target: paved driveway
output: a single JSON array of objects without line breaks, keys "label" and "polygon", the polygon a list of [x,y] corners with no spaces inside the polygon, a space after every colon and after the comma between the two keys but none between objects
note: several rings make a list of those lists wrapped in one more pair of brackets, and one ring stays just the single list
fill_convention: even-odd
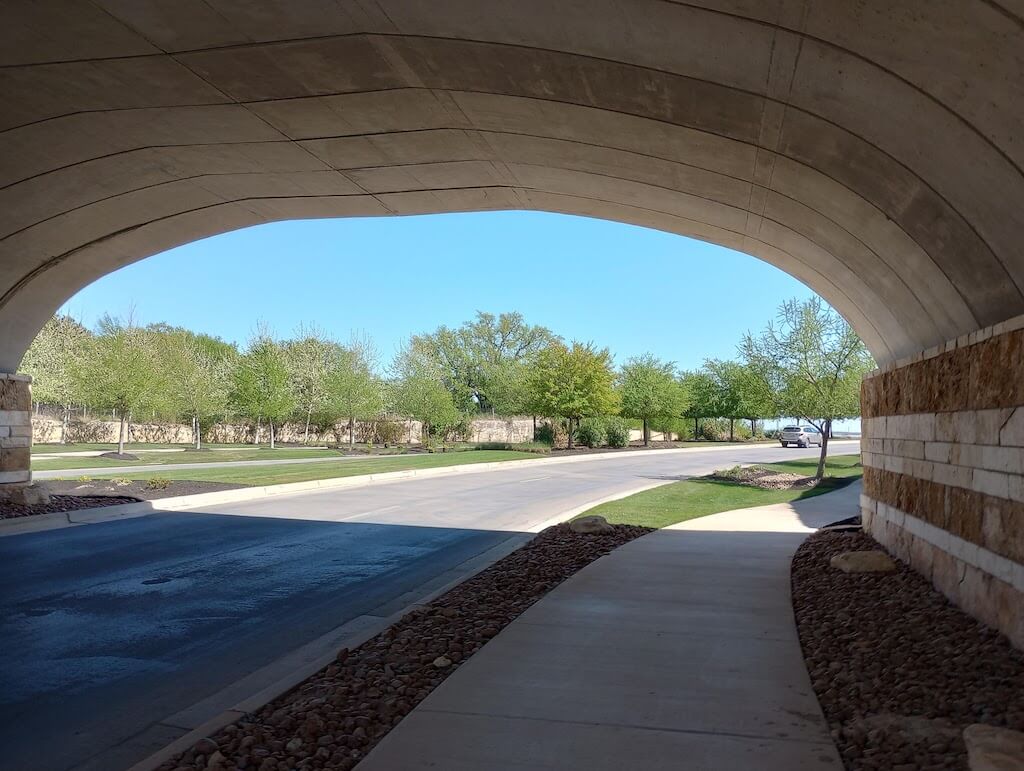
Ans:
[{"label": "paved driveway", "polygon": [[[239,693],[224,692],[232,683],[348,622],[385,617],[463,571],[466,562],[521,543],[527,530],[571,508],[654,481],[702,473],[727,465],[812,455],[816,452],[761,446],[522,467],[352,489],[290,495],[181,512],[161,512],[141,518],[0,538],[0,635],[6,660],[0,680],[0,733],[5,767],[27,770],[123,769],[238,700]],[[836,444],[836,452],[854,451],[857,443]]]}]

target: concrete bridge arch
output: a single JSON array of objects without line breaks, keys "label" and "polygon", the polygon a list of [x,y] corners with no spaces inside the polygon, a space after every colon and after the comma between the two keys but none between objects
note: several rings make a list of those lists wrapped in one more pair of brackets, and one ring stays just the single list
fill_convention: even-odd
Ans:
[{"label": "concrete bridge arch", "polygon": [[[276,219],[507,209],[562,211],[635,223],[723,244],[769,261],[810,285],[851,321],[885,369],[865,386],[868,514],[878,535],[895,550],[930,566],[952,549],[938,530],[985,552],[949,569],[979,571],[978,593],[1002,600],[957,598],[1008,629],[1008,603],[1022,597],[1021,503],[1024,396],[1006,384],[1024,381],[1024,347],[1017,324],[1024,308],[1024,9],[1006,0],[881,2],[698,0],[591,0],[570,4],[486,0],[309,2],[53,0],[5,7],[0,38],[0,370],[7,371],[2,482],[21,484],[29,477],[20,415],[28,387],[14,374],[25,350],[47,317],[82,286],[123,265],[203,236]],[[905,526],[907,515],[934,529],[927,538]],[[995,428],[984,435],[967,428],[981,421]],[[958,489],[976,497],[964,508]]]}]

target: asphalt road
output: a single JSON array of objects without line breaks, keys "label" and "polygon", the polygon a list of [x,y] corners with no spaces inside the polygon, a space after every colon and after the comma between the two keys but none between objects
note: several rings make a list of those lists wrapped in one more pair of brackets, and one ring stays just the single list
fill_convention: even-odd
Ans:
[{"label": "asphalt road", "polygon": [[[542,465],[406,481],[377,486],[283,496],[183,512],[161,512],[140,518],[0,538],[0,639],[5,659],[0,681],[0,766],[21,771],[117,770],[131,765],[248,694],[223,690],[343,624],[389,615],[459,573],[464,562],[527,538],[524,532],[572,508],[657,480],[690,476],[737,464],[815,455],[817,451],[756,446]],[[835,453],[857,451],[857,442],[835,442]]]}]

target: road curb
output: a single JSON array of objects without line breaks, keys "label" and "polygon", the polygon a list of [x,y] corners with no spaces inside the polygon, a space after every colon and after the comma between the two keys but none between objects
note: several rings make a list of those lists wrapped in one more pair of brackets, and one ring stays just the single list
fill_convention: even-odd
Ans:
[{"label": "road curb", "polygon": [[343,489],[449,475],[479,473],[496,470],[586,462],[605,462],[620,458],[656,455],[735,451],[739,445],[731,444],[719,447],[700,447],[585,454],[554,458],[543,458],[464,464],[429,469],[409,470],[264,486],[260,486],[183,496],[177,496],[148,501],[11,519],[0,520],[0,537],[111,521],[142,516],[158,511],[171,511],[321,490]]}]

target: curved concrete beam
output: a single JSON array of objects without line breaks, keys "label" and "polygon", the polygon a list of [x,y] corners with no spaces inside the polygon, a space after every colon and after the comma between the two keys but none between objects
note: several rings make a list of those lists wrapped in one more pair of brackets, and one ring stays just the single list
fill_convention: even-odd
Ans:
[{"label": "curved concrete beam", "polygon": [[99,0],[88,6],[70,1],[15,9],[0,35],[0,237],[0,370],[13,371],[39,326],[74,291],[112,270],[178,244],[246,225],[288,218],[401,214],[492,209],[542,209],[632,222],[724,244],[772,262],[818,291],[855,325],[881,363],[1024,312],[1024,174],[1024,35],[1021,17],[995,3],[975,0],[944,8],[923,0],[905,3],[782,0],[770,7],[733,1],[593,0],[561,8],[537,1],[455,0],[427,5],[395,1],[322,3],[183,1],[170,16],[154,1]]}]

